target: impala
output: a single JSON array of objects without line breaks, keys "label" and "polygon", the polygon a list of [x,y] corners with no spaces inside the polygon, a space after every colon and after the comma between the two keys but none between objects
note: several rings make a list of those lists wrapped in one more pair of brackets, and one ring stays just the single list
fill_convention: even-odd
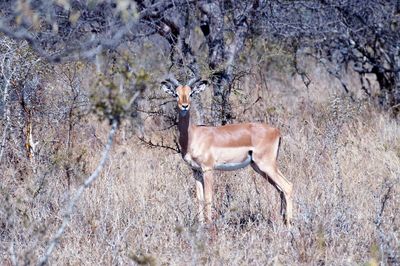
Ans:
[{"label": "impala", "polygon": [[279,130],[262,123],[245,123],[220,126],[195,126],[190,121],[190,112],[191,96],[204,90],[208,86],[208,81],[195,78],[189,81],[186,85],[181,85],[174,77],[170,77],[161,83],[161,88],[167,93],[176,98],[179,111],[178,127],[179,131],[179,142],[183,159],[194,169],[195,176],[196,182],[196,194],[199,205],[198,215],[200,222],[204,221],[203,208],[206,212],[206,222],[212,222],[212,212],[211,208],[213,193],[213,170],[236,170],[251,165],[253,169],[276,187],[281,195],[281,211],[285,222],[289,227],[292,216],[292,183],[287,180],[279,170],[277,166],[277,157],[281,138]]}]

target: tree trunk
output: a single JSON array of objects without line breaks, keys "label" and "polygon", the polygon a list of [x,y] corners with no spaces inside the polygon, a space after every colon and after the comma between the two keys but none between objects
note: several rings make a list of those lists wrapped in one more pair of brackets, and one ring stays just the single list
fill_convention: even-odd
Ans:
[{"label": "tree trunk", "polygon": [[235,60],[238,53],[243,49],[245,40],[247,36],[248,28],[247,17],[249,13],[257,8],[256,0],[255,4],[246,10],[234,10],[234,24],[235,32],[234,37],[229,45],[225,45],[224,34],[225,25],[224,20],[223,3],[213,3],[203,4],[200,8],[203,14],[201,22],[201,29],[207,41],[209,54],[209,67],[212,72],[211,76],[213,87],[213,100],[211,110],[211,114],[214,125],[226,124],[232,121],[232,108],[230,102],[231,85],[233,80]]},{"label": "tree trunk", "polygon": [[210,3],[201,5],[201,10],[203,14],[201,22],[201,29],[207,41],[208,49],[208,61],[209,69],[212,71],[211,76],[213,91],[213,97],[211,111],[212,122],[214,125],[225,124],[228,116],[229,118],[230,109],[229,100],[227,100],[227,94],[229,82],[226,75],[224,67],[225,59],[225,44],[223,32],[224,28],[224,14],[222,13],[221,4],[217,3]]},{"label": "tree trunk", "polygon": [[395,66],[394,79],[395,83],[394,86],[394,90],[393,94],[394,102],[392,106],[393,111],[395,115],[396,115],[400,114],[400,46],[397,50],[395,58]]},{"label": "tree trunk", "polygon": [[382,68],[377,67],[373,67],[371,72],[375,74],[380,87],[380,92],[378,96],[378,100],[379,104],[396,116],[400,113],[400,56],[398,56],[399,52],[398,50],[394,53],[395,55],[391,59],[390,65],[392,66],[391,71],[382,71]]}]

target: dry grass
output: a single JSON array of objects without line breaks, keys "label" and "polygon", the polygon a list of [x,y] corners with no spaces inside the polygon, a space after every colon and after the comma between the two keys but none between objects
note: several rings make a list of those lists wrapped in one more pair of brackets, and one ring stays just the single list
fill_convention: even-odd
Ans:
[{"label": "dry grass", "polygon": [[[397,121],[376,110],[364,101],[351,102],[345,97],[331,93],[339,90],[325,90],[314,85],[308,92],[296,80],[291,84],[282,84],[275,80],[267,88],[257,79],[247,84],[242,94],[250,95],[248,100],[233,96],[237,113],[239,121],[265,121],[281,128],[284,138],[279,160],[282,171],[294,184],[294,227],[289,230],[284,226],[279,213],[279,196],[275,189],[249,168],[234,172],[216,173],[214,212],[216,230],[211,233],[196,223],[194,184],[190,169],[183,162],[179,155],[163,149],[149,149],[134,137],[127,138],[122,130],[117,137],[110,159],[99,179],[85,193],[64,236],[50,259],[51,264],[91,265],[142,264],[158,265],[162,264],[183,265],[191,264],[240,265],[312,265],[395,264],[400,264],[399,220],[400,204],[400,127]],[[65,204],[81,180],[96,167],[107,131],[107,125],[91,120],[78,124],[74,137],[76,143],[72,154],[66,155],[62,149],[48,144],[39,155],[35,173],[29,162],[10,160],[1,166],[1,205],[0,264],[10,264],[14,258],[21,263],[33,264],[43,252],[43,248],[61,221]],[[62,125],[42,131],[43,140],[62,139]],[[74,178],[68,187],[63,165],[67,161],[74,167]],[[250,91],[256,84],[259,88],[261,100],[243,112],[257,97]]]}]

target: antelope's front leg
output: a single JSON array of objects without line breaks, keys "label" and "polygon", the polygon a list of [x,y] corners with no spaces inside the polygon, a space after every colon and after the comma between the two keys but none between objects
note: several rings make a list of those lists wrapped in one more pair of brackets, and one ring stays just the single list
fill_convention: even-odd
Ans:
[{"label": "antelope's front leg", "polygon": [[211,170],[207,170],[203,173],[204,187],[205,206],[206,212],[206,217],[207,223],[210,223],[212,220],[212,208],[213,180],[213,174]]},{"label": "antelope's front leg", "polygon": [[204,207],[204,191],[203,186],[204,188],[203,176],[202,172],[197,170],[193,170],[194,177],[196,181],[196,193],[198,209],[198,214],[197,212],[199,222],[202,223],[204,222],[204,215],[203,211]]}]

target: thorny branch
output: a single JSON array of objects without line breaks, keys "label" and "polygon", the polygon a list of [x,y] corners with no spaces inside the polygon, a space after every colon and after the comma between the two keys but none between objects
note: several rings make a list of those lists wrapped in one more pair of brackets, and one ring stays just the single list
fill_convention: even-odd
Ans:
[{"label": "thorny branch", "polygon": [[[10,85],[10,82],[15,70],[10,71],[9,77],[7,77],[5,72],[7,71],[5,70],[6,64],[6,57],[2,57],[1,71],[2,77],[4,81],[3,95],[4,113],[3,117],[3,121],[5,121],[5,124],[1,141],[0,148],[0,162],[1,162],[5,148],[5,144],[7,135],[8,128],[10,123],[10,110],[8,104],[8,89]],[[9,67],[10,62],[7,66]]]},{"label": "thorny branch", "polygon": [[112,123],[111,129],[109,133],[107,143],[105,147],[100,161],[98,165],[94,171],[82,184],[77,190],[74,195],[70,200],[67,206],[66,212],[63,217],[62,223],[52,239],[48,244],[44,254],[40,260],[39,259],[38,265],[46,265],[50,256],[54,249],[56,245],[62,236],[69,222],[74,211],[76,205],[81,196],[85,189],[89,187],[98,177],[102,169],[107,161],[117,128],[118,124],[117,120],[113,120]]},{"label": "thorny branch", "polygon": [[[64,214],[62,223],[54,236],[47,246],[45,253],[38,263],[41,266],[46,264],[49,258],[55,247],[65,230],[70,220],[75,207],[78,201],[85,189],[89,187],[98,177],[108,158],[110,149],[111,149],[113,142],[115,133],[116,133],[119,123],[119,119],[115,117],[110,117],[111,127],[107,140],[107,142],[103,151],[101,159],[98,165],[94,171],[82,184],[76,191],[74,195],[70,200],[67,206],[66,212]],[[127,104],[123,108],[125,112],[128,111],[131,106],[140,94],[140,91],[137,91],[131,98]]]},{"label": "thorny branch", "polygon": [[385,251],[389,253],[388,255],[390,255],[390,250],[387,249],[385,241],[386,238],[385,233],[382,229],[383,219],[383,214],[388,200],[389,200],[394,184],[387,181],[385,182],[384,182],[383,186],[387,188],[387,189],[380,201],[380,203],[378,207],[377,214],[374,222],[379,235],[379,242],[380,250],[382,258],[384,258],[385,252]]},{"label": "thorny branch", "polygon": [[179,153],[180,153],[180,149],[178,143],[174,143],[176,144],[176,146],[175,148],[164,144],[162,140],[161,143],[161,144],[154,143],[150,140],[145,140],[145,138],[143,137],[138,137],[138,139],[146,145],[152,148],[161,148],[174,151],[174,152]]}]

